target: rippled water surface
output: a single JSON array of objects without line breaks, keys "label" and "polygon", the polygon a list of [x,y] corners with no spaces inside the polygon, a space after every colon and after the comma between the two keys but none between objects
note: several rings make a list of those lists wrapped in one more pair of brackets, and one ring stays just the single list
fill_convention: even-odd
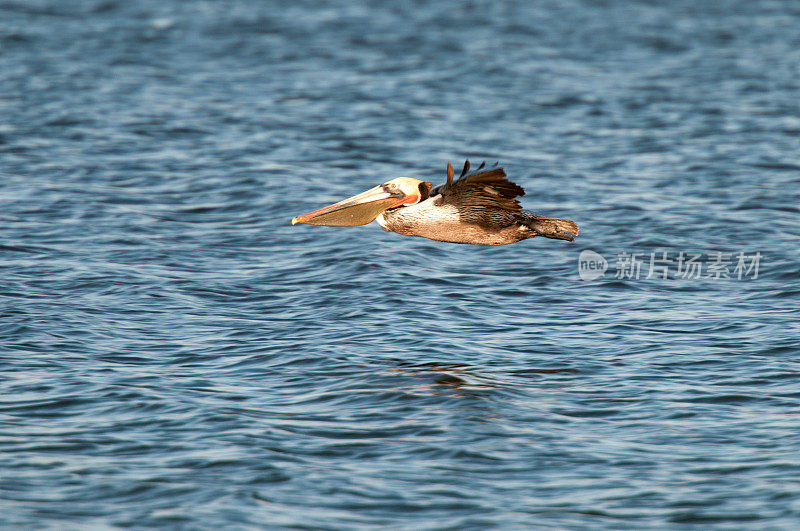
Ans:
[{"label": "rippled water surface", "polygon": [[[467,528],[539,526],[561,528],[796,528],[800,523],[800,45],[800,11],[794,1],[626,2],[601,1],[499,2],[222,2],[0,0],[0,521],[3,527],[336,528]],[[402,175],[442,182],[446,163],[500,161],[512,179],[527,189],[526,208],[576,220],[582,231],[575,243],[538,238],[501,247],[460,246],[386,233],[376,226],[336,228],[289,225],[290,218]],[[609,271],[593,282],[578,277],[578,255],[587,249],[605,256]],[[701,253],[702,278],[683,278],[676,268],[679,253]],[[648,274],[651,252],[670,258],[667,279]],[[728,280],[711,275],[711,256],[729,253]],[[618,256],[637,252],[643,261],[639,279]],[[758,271],[735,271],[738,255],[760,258]]]}]

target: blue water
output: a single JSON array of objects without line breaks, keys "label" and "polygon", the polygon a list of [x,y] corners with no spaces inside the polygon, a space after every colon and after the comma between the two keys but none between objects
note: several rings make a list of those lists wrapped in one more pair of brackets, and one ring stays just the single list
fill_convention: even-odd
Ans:
[{"label": "blue water", "polygon": [[[800,8],[789,1],[653,2],[580,1],[510,2],[257,2],[0,0],[0,523],[3,528],[399,528],[798,528],[800,515]],[[461,246],[386,233],[376,225],[353,228],[292,226],[289,219],[402,175],[442,182],[446,164],[501,161],[511,179],[528,189],[523,206],[543,214],[574,219],[582,229],[575,243],[538,238],[502,247]],[[609,268],[599,280],[580,280],[577,256],[586,249],[603,255]],[[701,253],[702,278],[682,278],[676,267],[680,253]],[[669,253],[668,279],[647,274],[651,254]],[[717,252],[729,255],[728,279],[707,274]],[[621,253],[638,253],[643,260],[640,277],[620,266]],[[735,274],[738,253],[760,267]]]}]

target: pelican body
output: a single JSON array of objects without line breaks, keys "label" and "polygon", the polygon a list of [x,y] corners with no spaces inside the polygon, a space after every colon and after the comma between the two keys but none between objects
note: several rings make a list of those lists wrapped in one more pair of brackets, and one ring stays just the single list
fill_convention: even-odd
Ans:
[{"label": "pelican body", "polygon": [[374,220],[386,230],[405,235],[417,236],[445,242],[482,245],[505,245],[538,236],[573,241],[579,229],[572,220],[543,217],[522,209],[516,197],[525,195],[523,188],[508,180],[503,169],[498,167],[484,169],[485,163],[471,174],[467,160],[459,178],[455,180],[453,167],[448,162],[446,183],[433,187],[430,182],[405,177],[397,178],[348,199],[292,219],[292,223],[332,226],[356,226],[368,224]]}]

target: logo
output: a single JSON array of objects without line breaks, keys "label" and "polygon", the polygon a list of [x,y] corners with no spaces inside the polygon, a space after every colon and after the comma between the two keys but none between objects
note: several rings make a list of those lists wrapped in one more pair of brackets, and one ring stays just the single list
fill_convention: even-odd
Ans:
[{"label": "logo", "polygon": [[599,278],[603,276],[608,267],[608,263],[603,256],[591,250],[586,249],[581,252],[578,259],[578,272],[581,279],[585,281],[591,281]]}]

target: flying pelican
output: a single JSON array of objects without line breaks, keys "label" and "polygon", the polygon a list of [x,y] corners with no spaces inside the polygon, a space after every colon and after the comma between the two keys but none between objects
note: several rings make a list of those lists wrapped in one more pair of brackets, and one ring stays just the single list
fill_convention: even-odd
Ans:
[{"label": "flying pelican", "polygon": [[507,179],[504,170],[499,167],[486,168],[483,162],[476,171],[469,173],[470,163],[466,161],[460,176],[455,181],[453,166],[447,163],[447,182],[434,187],[430,182],[404,177],[397,178],[348,199],[292,219],[292,224],[300,223],[328,226],[361,226],[376,220],[386,230],[405,235],[417,236],[445,242],[484,245],[503,245],[538,236],[569,241],[573,241],[579,230],[575,222],[570,220],[544,217],[522,209],[515,197],[525,195],[524,189]]}]

